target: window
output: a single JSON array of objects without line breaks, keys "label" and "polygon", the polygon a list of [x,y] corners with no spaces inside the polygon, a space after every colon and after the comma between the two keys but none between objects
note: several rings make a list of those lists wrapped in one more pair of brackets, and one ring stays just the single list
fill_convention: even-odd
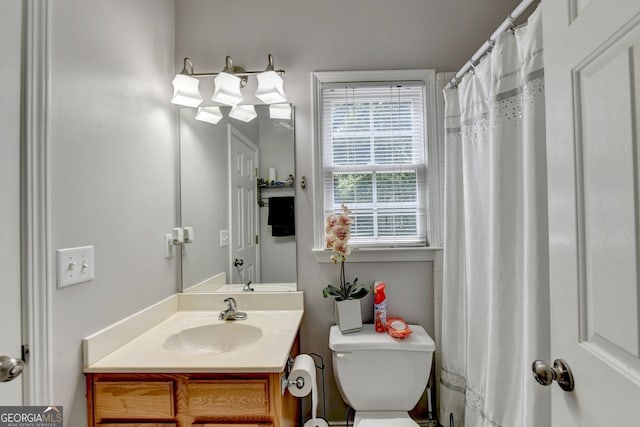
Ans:
[{"label": "window", "polygon": [[[433,72],[416,72],[390,72],[386,78],[373,80],[339,79],[343,77],[357,77],[356,72],[342,73],[316,73],[316,124],[320,174],[316,177],[322,182],[322,211],[317,220],[323,220],[330,213],[339,211],[341,204],[347,205],[353,212],[351,245],[356,248],[379,247],[428,246],[429,200],[427,169],[429,130],[426,124],[428,96],[433,96],[429,87]],[[404,79],[408,73],[414,73],[413,79]],[[322,234],[323,224],[318,224],[317,228]],[[397,74],[402,74],[402,79],[392,79]]]}]

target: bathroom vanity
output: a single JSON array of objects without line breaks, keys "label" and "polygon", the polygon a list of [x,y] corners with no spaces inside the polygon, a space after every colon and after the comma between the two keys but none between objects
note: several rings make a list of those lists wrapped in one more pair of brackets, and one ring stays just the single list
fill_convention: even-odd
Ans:
[{"label": "bathroom vanity", "polygon": [[276,373],[87,373],[87,395],[89,426],[132,427],[131,423],[141,427],[169,426],[178,427],[220,427],[229,425],[247,427],[294,427],[298,419],[298,400],[288,393],[281,394],[281,382],[286,372]]},{"label": "bathroom vanity", "polygon": [[220,321],[217,314],[225,307],[220,294],[198,295],[179,294],[86,338],[83,342],[87,391],[88,426],[93,427],[166,427],[224,427],[294,427],[299,419],[299,400],[282,389],[289,367],[288,361],[299,352],[298,330],[302,315],[302,292],[301,293],[237,295],[238,309],[247,312],[248,318],[242,321]]}]

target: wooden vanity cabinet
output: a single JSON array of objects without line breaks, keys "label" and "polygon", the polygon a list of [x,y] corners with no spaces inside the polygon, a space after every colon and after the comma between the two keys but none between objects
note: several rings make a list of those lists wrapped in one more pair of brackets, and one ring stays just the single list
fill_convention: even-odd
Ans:
[{"label": "wooden vanity cabinet", "polygon": [[281,394],[281,379],[285,373],[252,373],[234,374],[194,373],[88,373],[87,378],[88,427],[294,427],[298,424],[300,407],[298,400],[289,393]]}]

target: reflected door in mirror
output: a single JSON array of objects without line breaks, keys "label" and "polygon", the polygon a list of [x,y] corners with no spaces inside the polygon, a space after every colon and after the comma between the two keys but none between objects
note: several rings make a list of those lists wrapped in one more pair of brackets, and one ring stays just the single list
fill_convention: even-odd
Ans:
[{"label": "reflected door in mirror", "polygon": [[246,137],[230,124],[228,130],[230,160],[231,206],[231,231],[232,237],[231,260],[242,260],[242,262],[234,262],[234,267],[231,274],[231,283],[245,283],[249,281],[259,281],[259,270],[257,264],[257,222],[258,224],[256,193],[256,172],[258,160],[258,147]]}]

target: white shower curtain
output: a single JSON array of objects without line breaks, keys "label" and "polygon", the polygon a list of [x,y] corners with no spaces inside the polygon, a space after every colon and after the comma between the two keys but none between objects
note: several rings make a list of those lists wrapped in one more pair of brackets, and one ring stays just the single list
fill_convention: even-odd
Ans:
[{"label": "white shower curtain", "polygon": [[492,50],[471,73],[467,74],[457,88],[445,89],[446,107],[445,234],[440,412],[440,424],[449,427],[452,414],[455,427],[526,427],[549,426],[549,391],[538,385],[532,377],[530,365],[536,359],[548,360],[549,346],[548,274],[548,252],[543,71],[541,12],[539,7],[530,17],[527,25],[502,34]]}]

